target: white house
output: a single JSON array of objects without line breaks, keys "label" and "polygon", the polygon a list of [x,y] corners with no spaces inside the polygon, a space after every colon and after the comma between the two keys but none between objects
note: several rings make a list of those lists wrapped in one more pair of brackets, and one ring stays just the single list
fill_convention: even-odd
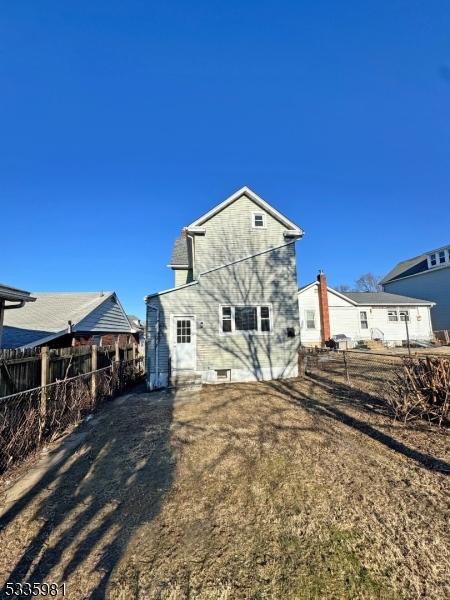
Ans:
[{"label": "white house", "polygon": [[419,297],[435,303],[431,312],[434,330],[450,330],[450,246],[436,249],[398,263],[381,281],[384,291],[397,294],[410,294],[415,297]]},{"label": "white house", "polygon": [[434,306],[434,302],[383,292],[339,292],[327,286],[325,274],[320,273],[316,281],[298,290],[301,345],[306,346],[321,345],[334,336],[344,335],[354,342],[369,340],[380,340],[389,345],[401,345],[407,339],[406,320],[408,321],[409,336],[411,341],[428,342],[433,339],[433,333],[430,310]]}]

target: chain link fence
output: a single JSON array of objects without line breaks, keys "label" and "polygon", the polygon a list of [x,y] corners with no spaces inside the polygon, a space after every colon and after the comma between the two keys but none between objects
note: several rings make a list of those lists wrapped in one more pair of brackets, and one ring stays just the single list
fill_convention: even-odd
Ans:
[{"label": "chain link fence", "polygon": [[440,425],[448,425],[450,421],[450,360],[444,357],[428,356],[411,356],[350,351],[305,350],[300,352],[300,371],[326,383],[343,385],[381,400],[390,408],[395,417],[406,421],[416,418],[425,418]]},{"label": "chain link fence", "polygon": [[134,359],[118,361],[94,371],[0,398],[0,473],[4,472],[12,465],[79,422],[87,414],[91,412],[102,403],[120,393],[143,377],[143,356]]}]

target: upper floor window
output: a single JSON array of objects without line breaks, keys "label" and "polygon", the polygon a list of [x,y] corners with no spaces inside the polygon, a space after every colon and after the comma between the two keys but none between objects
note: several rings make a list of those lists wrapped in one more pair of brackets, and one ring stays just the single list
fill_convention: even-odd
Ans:
[{"label": "upper floor window", "polygon": [[441,264],[450,263],[450,247],[442,250],[437,251],[428,255],[428,264],[429,268],[441,265]]},{"label": "upper floor window", "polygon": [[253,212],[252,215],[252,226],[253,228],[264,229],[266,228],[266,214],[262,212]]},{"label": "upper floor window", "polygon": [[259,333],[267,333],[272,331],[272,322],[271,307],[266,305],[262,306],[241,305],[239,306],[221,306],[221,333],[233,333],[237,331],[243,331]]}]

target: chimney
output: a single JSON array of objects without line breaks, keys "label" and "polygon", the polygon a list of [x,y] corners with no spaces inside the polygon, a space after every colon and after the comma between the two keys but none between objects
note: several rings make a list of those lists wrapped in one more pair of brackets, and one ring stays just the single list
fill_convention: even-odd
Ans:
[{"label": "chimney", "polygon": [[330,324],[328,299],[327,284],[326,276],[322,270],[320,270],[317,279],[319,283],[319,305],[320,311],[321,333],[321,338],[323,344],[331,338]]}]

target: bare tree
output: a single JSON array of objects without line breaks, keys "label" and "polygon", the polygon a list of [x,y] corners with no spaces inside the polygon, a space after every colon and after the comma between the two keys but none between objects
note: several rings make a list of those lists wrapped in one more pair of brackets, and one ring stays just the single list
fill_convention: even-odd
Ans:
[{"label": "bare tree", "polygon": [[377,292],[383,290],[379,282],[381,277],[375,275],[369,272],[362,275],[356,280],[355,284],[358,291],[369,292]]},{"label": "bare tree", "polygon": [[336,291],[343,293],[352,291],[352,287],[347,284],[341,284],[335,287]]}]

